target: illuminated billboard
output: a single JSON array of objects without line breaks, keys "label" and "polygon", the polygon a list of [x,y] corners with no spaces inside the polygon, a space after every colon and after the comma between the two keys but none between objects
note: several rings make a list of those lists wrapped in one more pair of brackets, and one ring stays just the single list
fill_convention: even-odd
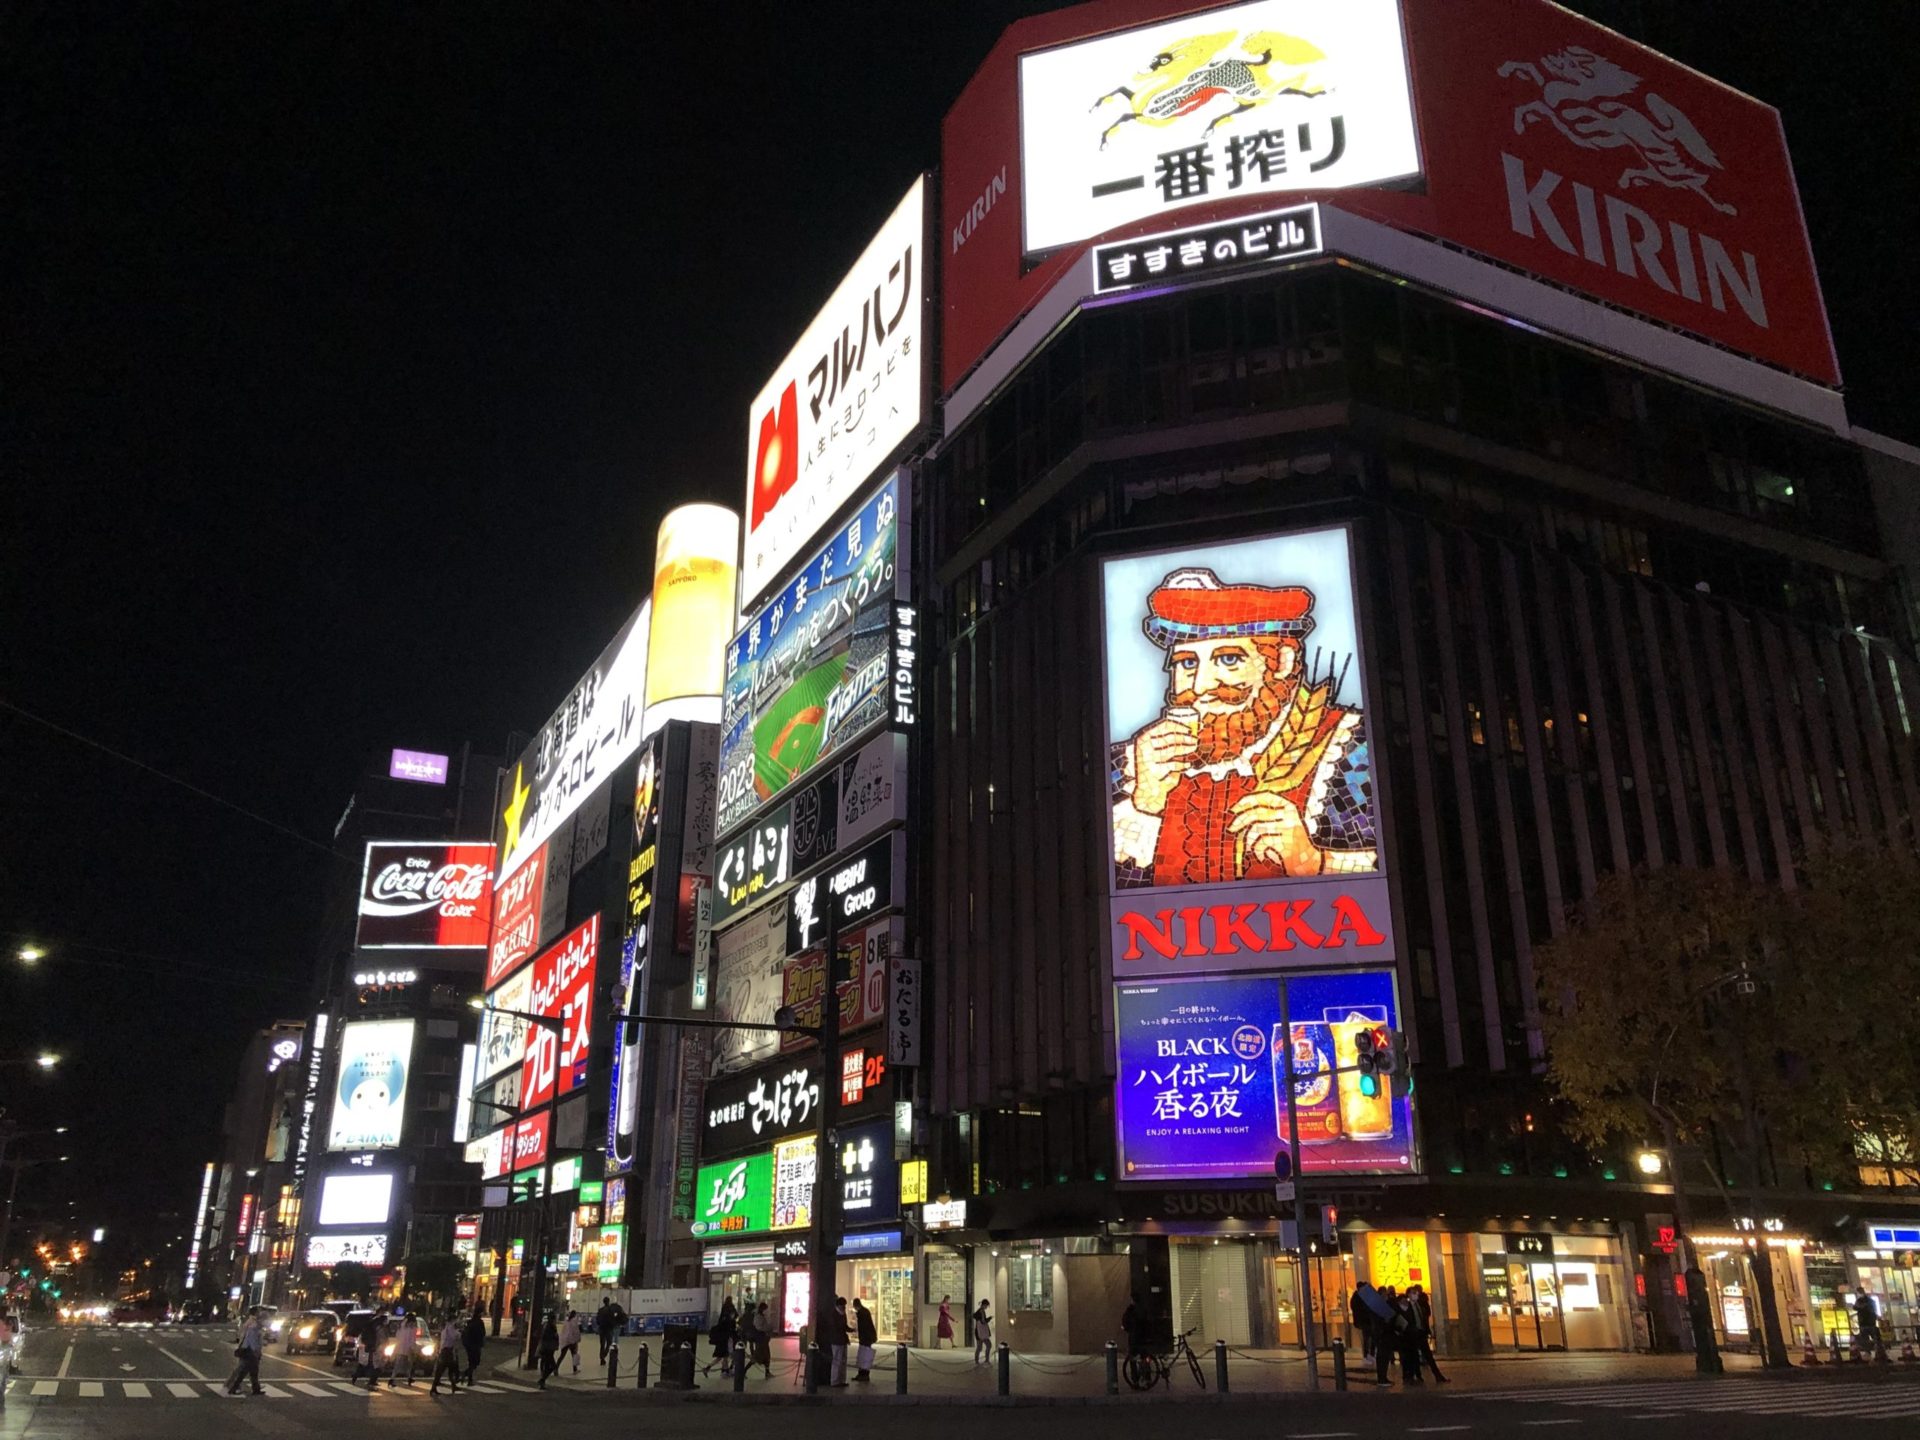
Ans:
[{"label": "illuminated billboard", "polygon": [[[518,869],[635,750],[643,737],[651,600],[632,614],[506,774],[496,826],[501,846],[496,886],[504,886]],[[557,855],[550,860],[562,875],[570,873],[570,861]]]},{"label": "illuminated billboard", "polygon": [[692,1235],[704,1239],[730,1238],[767,1232],[771,1228],[773,1157],[769,1151],[701,1167],[697,1175]]},{"label": "illuminated billboard", "polygon": [[672,718],[711,722],[718,718],[724,645],[735,626],[739,516],[727,508],[709,504],[690,504],[671,510],[662,520],[657,537],[645,698],[645,728],[648,734]]},{"label": "illuminated billboard", "polygon": [[442,785],[448,782],[449,757],[441,754],[396,748],[391,751],[389,777],[413,782]]},{"label": "illuminated billboard", "polygon": [[1203,201],[1276,192],[1372,185],[1417,174],[1420,166],[1398,0],[1261,0],[1191,15],[1021,56],[1019,64],[1020,139],[1024,178],[1024,250],[1030,255],[1099,235],[1114,228]]},{"label": "illuminated billboard", "polygon": [[803,552],[808,543],[898,451],[922,424],[926,409],[927,370],[923,312],[928,270],[923,244],[926,225],[924,182],[917,180],[754,400],[749,412],[745,545],[740,600],[743,609],[752,605]]},{"label": "illuminated billboard", "polygon": [[600,943],[600,918],[596,913],[536,959],[531,968],[529,1013],[561,1021],[558,1032],[547,1026],[531,1026],[527,1032],[520,1101],[521,1109],[532,1109],[579,1088],[585,1081],[588,1064],[593,993]]},{"label": "illuminated billboard", "polygon": [[1277,1151],[1287,1144],[1285,1080],[1287,1047],[1281,1020],[1281,984],[1286,984],[1302,1171],[1309,1174],[1411,1173],[1417,1169],[1410,1098],[1393,1096],[1384,1077],[1368,1082],[1354,1068],[1360,1033],[1397,1030],[1400,1015],[1392,971],[1350,971],[1172,980],[1115,985],[1116,1031],[1115,1125],[1122,1179],[1137,1181],[1271,1178]]},{"label": "illuminated billboard", "polygon": [[871,730],[892,720],[893,658],[892,605],[906,589],[907,548],[903,536],[903,484],[896,475],[870,493],[859,509],[781,591],[753,611],[727,649],[723,704],[717,832],[725,835],[823,761],[850,749]]},{"label": "illuminated billboard", "polygon": [[313,1235],[308,1238],[305,1263],[308,1267],[324,1269],[345,1263],[356,1263],[372,1267],[385,1265],[387,1257],[387,1236],[383,1233],[353,1233],[333,1235]]},{"label": "illuminated billboard", "polygon": [[494,924],[491,932],[485,982],[490,989],[536,952],[540,938],[542,901],[546,887],[547,845],[534,846],[509,878],[497,888],[494,898]]},{"label": "illuminated billboard", "polygon": [[532,972],[526,968],[489,993],[487,1000],[488,1009],[482,1016],[476,1075],[476,1082],[485,1082],[521,1064],[525,1057],[530,1026],[526,1020],[504,1012],[530,1013]]},{"label": "illuminated billboard", "polygon": [[329,1151],[393,1148],[400,1144],[415,1025],[414,1020],[352,1021],[341,1028],[337,1077],[329,1127]]},{"label": "illuminated billboard", "polygon": [[477,948],[487,946],[492,910],[492,878],[494,851],[492,843],[408,842],[379,841],[368,843],[358,906],[356,948]]},{"label": "illuminated billboard", "polygon": [[1336,527],[1108,559],[1102,569],[1109,775],[1111,942],[1115,978],[1393,959],[1392,933],[1366,710],[1349,532]]},{"label": "illuminated billboard", "polygon": [[355,1226],[385,1225],[391,1217],[394,1179],[393,1173],[342,1173],[329,1174],[323,1179],[317,1224],[323,1227],[346,1225]]}]

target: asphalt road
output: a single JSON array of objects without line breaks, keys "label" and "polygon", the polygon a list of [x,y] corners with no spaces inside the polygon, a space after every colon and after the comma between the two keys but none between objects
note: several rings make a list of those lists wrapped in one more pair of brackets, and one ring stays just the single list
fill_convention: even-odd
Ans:
[{"label": "asphalt road", "polygon": [[1116,1423],[1178,1428],[1180,1440],[1241,1440],[1251,1430],[1269,1440],[1623,1440],[1697,1440],[1718,1436],[1803,1440],[1811,1428],[1906,1436],[1920,1431],[1920,1375],[1908,1370],[1562,1384],[1536,1383],[1463,1394],[1447,1387],[1221,1400],[1191,1394],[1119,1397],[1119,1401],[1012,1407],[934,1403],[901,1406],[878,1394],[853,1403],[823,1397],[815,1402],[745,1403],[714,1389],[690,1404],[621,1388],[534,1392],[495,1373],[473,1392],[431,1397],[425,1379],[410,1389],[349,1390],[324,1357],[269,1355],[261,1368],[266,1397],[225,1395],[232,1341],[225,1327],[150,1330],[48,1329],[29,1334],[0,1415],[0,1440],[205,1440],[211,1422],[220,1436],[300,1436],[375,1425],[382,1434],[522,1438],[531,1424],[593,1434],[731,1437],[777,1425],[783,1440],[898,1440],[904,1427],[918,1437],[972,1436],[987,1428],[997,1440],[1112,1440]]}]

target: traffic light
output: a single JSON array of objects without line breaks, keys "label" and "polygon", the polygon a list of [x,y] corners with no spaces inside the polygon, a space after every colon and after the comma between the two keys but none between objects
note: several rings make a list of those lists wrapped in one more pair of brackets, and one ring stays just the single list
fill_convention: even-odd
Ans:
[{"label": "traffic light", "polygon": [[[1383,1039],[1388,1032],[1365,1027],[1355,1035],[1355,1065],[1360,1093],[1369,1098],[1379,1095]],[[1390,1071],[1391,1053],[1389,1049],[1385,1053]]]},{"label": "traffic light", "polygon": [[1413,1082],[1411,1066],[1407,1051],[1405,1031],[1382,1031],[1386,1044],[1383,1060],[1377,1067],[1379,1072],[1387,1076],[1391,1095],[1397,1098],[1411,1093]]},{"label": "traffic light", "polygon": [[1320,1237],[1327,1245],[1337,1247],[1339,1222],[1338,1209],[1336,1205],[1328,1204],[1320,1207]]}]

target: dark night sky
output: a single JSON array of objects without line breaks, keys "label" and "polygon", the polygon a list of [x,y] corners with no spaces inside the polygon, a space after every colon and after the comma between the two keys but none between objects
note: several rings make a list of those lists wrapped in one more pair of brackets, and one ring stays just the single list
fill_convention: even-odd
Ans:
[{"label": "dark night sky", "polygon": [[[648,587],[654,526],[665,508],[692,497],[737,503],[748,400],[917,171],[937,162],[938,119],[1006,22],[1050,5],[1001,0],[922,4],[173,4],[17,0],[0,7],[0,294],[0,697],[325,843],[365,756],[393,743],[492,747],[543,718]],[[69,1167],[29,1173],[22,1200],[96,1225],[189,1204],[248,1030],[300,1007],[327,855],[0,709],[0,939],[38,938],[60,952],[33,973],[0,964],[0,1063],[49,1044],[73,1059],[52,1082],[0,1064],[0,1107],[77,1129]],[[1575,6],[1782,108],[1854,408],[1864,423],[1920,440],[1909,371],[1920,293],[1913,275],[1920,141],[1908,82],[1920,32],[1905,0],[1812,9],[1786,0],[1587,0]]]}]

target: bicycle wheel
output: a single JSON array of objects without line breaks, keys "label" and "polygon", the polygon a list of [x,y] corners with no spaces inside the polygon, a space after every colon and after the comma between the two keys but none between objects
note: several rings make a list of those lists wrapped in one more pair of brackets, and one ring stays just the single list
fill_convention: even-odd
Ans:
[{"label": "bicycle wheel", "polygon": [[1185,1356],[1196,1385],[1202,1390],[1206,1390],[1206,1382],[1196,1353],[1190,1347],[1185,1349]]},{"label": "bicycle wheel", "polygon": [[1144,1354],[1134,1354],[1127,1357],[1123,1366],[1123,1374],[1130,1388],[1137,1391],[1151,1389],[1157,1380],[1157,1368],[1152,1357]]}]

